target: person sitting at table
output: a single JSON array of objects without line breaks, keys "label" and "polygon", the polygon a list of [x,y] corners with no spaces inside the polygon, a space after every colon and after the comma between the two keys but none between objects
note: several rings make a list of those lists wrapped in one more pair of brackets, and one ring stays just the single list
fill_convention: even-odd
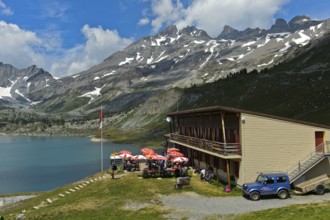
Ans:
[{"label": "person sitting at table", "polygon": [[133,166],[130,160],[128,160],[126,164],[126,170],[130,172],[132,171]]},{"label": "person sitting at table", "polygon": [[157,170],[158,168],[158,167],[154,161],[151,163],[151,169]]},{"label": "person sitting at table", "polygon": [[187,176],[188,172],[187,171],[187,167],[186,166],[182,166],[181,169],[181,176],[183,177]]},{"label": "person sitting at table", "polygon": [[171,167],[167,167],[165,168],[166,174],[167,177],[171,177],[172,176],[171,171],[172,173],[172,168]]},{"label": "person sitting at table", "polygon": [[175,172],[174,170],[175,177],[180,177],[180,174],[181,172],[179,164],[178,163],[174,166]]},{"label": "person sitting at table", "polygon": [[200,172],[200,179],[201,181],[205,179],[206,175],[206,170],[204,169],[203,168]]}]

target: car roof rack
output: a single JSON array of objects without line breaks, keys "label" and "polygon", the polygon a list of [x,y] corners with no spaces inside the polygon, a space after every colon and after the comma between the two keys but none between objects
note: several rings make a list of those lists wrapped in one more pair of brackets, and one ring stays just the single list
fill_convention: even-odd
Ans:
[{"label": "car roof rack", "polygon": [[280,173],[287,174],[287,172],[282,170],[278,170],[276,171],[266,171],[256,172],[259,174],[273,174]]}]

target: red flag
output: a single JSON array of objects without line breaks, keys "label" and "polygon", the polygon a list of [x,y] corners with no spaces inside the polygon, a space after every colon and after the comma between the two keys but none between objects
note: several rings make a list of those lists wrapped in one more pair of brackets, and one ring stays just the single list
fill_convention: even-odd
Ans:
[{"label": "red flag", "polygon": [[99,129],[102,129],[102,109],[101,107],[100,116],[100,125]]}]

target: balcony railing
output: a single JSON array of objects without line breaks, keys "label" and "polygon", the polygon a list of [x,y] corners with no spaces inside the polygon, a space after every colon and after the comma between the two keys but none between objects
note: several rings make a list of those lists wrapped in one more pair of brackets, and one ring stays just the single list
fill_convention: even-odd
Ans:
[{"label": "balcony railing", "polygon": [[172,133],[170,134],[171,140],[172,140],[180,142],[186,144],[205,150],[216,153],[226,156],[233,155],[240,155],[241,153],[240,143],[226,143],[211,141],[209,140],[192,137]]}]

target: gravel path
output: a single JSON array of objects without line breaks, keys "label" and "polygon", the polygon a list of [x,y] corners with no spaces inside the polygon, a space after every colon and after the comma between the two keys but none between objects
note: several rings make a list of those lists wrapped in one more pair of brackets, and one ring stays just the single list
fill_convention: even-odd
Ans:
[{"label": "gravel path", "polygon": [[277,198],[268,198],[262,199],[258,201],[252,201],[243,197],[207,197],[199,195],[195,193],[182,193],[176,195],[162,196],[161,199],[165,209],[169,209],[173,210],[168,218],[171,219],[177,219],[186,218],[191,220],[196,219],[202,219],[210,215],[219,215],[240,214],[249,212],[265,210],[265,209],[278,208],[287,206],[295,204],[304,204],[309,203],[326,201],[330,201],[330,193],[321,196],[315,195],[293,195],[289,199],[281,200]]},{"label": "gravel path", "polygon": [[6,205],[22,201],[28,199],[35,197],[35,195],[23,195],[21,196],[4,197],[0,197],[0,210],[1,208],[1,207]]}]

